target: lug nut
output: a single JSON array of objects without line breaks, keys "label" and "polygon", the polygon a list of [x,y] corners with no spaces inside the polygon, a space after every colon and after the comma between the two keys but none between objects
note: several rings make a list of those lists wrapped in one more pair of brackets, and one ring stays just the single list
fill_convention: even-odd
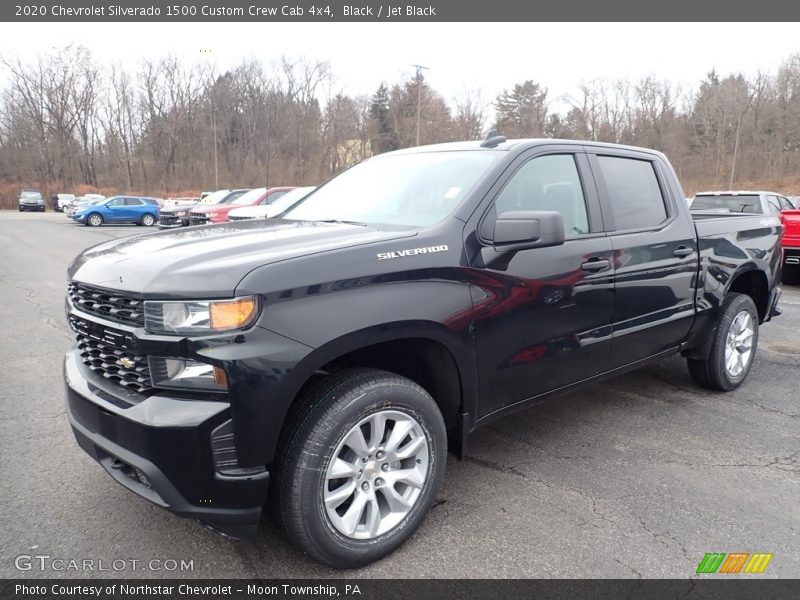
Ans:
[{"label": "lug nut", "polygon": [[380,451],[376,454],[376,458],[379,460],[381,459],[385,456],[384,452]]},{"label": "lug nut", "polygon": [[369,485],[368,482],[364,482],[362,485],[362,490],[366,491],[369,489]]},{"label": "lug nut", "polygon": [[387,471],[389,470],[389,466],[388,463],[384,463],[381,468],[382,468],[383,471]]},{"label": "lug nut", "polygon": [[377,478],[375,481],[375,485],[378,487],[382,486],[384,482],[382,478]]},{"label": "lug nut", "polygon": [[367,463],[369,459],[369,456],[366,456],[362,458],[362,461],[365,463]]}]

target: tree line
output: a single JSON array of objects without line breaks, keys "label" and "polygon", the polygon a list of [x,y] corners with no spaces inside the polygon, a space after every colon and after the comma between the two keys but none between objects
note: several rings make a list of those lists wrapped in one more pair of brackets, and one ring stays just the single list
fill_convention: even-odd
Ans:
[{"label": "tree line", "polygon": [[27,61],[18,57],[0,56],[4,74],[0,99],[0,195],[7,208],[20,187],[35,185],[48,192],[97,189],[135,192],[166,196],[224,187],[318,183],[367,156],[416,144],[419,117],[419,144],[481,138],[490,126],[510,137],[553,137],[616,142],[660,149],[669,156],[689,193],[700,188],[771,187],[790,194],[800,193],[800,53],[789,57],[773,72],[753,75],[708,73],[695,90],[650,75],[636,81],[595,79],[581,82],[573,95],[556,97],[541,82],[525,79],[492,98],[487,98],[478,90],[466,90],[454,98],[444,98],[420,74],[402,82],[381,82],[372,95],[347,95],[325,61],[284,58],[269,64],[249,59],[222,73],[210,65],[188,64],[172,56],[143,61],[132,71],[99,62],[84,46],[69,46]]}]

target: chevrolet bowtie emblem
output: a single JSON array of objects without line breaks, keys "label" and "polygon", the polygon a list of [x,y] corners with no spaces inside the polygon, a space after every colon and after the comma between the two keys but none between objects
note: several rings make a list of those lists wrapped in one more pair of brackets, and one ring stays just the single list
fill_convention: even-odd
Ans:
[{"label": "chevrolet bowtie emblem", "polygon": [[117,360],[116,364],[122,367],[127,369],[131,369],[135,367],[135,361],[131,360],[132,359],[125,357],[123,357],[118,360]]}]

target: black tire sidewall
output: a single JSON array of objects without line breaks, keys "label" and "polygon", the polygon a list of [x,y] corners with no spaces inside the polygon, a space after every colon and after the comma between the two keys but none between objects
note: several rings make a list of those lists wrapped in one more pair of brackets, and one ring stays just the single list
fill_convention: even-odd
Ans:
[{"label": "black tire sidewall", "polygon": [[[372,562],[390,553],[405,542],[416,530],[424,519],[442,483],[446,458],[446,435],[441,415],[432,399],[415,386],[387,382],[355,397],[343,397],[336,403],[340,406],[336,412],[323,412],[323,418],[310,430],[309,443],[322,451],[315,454],[305,453],[293,475],[300,478],[298,508],[303,512],[305,532],[319,556],[325,562],[336,567],[356,567]],[[409,514],[392,530],[372,540],[351,539],[338,532],[328,518],[321,493],[326,473],[334,451],[343,438],[359,421],[380,410],[394,410],[408,414],[420,424],[428,442],[429,462],[425,485]]]},{"label": "black tire sidewall", "polygon": [[[757,351],[759,328],[759,318],[757,310],[751,298],[742,294],[735,294],[730,297],[723,308],[713,354],[713,365],[715,378],[723,389],[731,390],[739,386],[747,377],[754,361]],[[743,311],[748,312],[753,320],[754,332],[752,351],[748,363],[743,371],[738,376],[733,377],[729,374],[725,364],[725,350],[728,334],[736,317]]]}]

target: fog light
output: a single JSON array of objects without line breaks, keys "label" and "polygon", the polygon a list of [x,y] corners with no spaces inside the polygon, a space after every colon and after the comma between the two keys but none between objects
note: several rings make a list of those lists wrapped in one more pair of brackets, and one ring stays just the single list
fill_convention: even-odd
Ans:
[{"label": "fog light", "polygon": [[215,366],[190,359],[170,358],[154,356],[150,356],[149,361],[151,376],[154,386],[158,387],[184,389],[196,389],[214,391],[227,391],[227,380],[224,370]]}]

